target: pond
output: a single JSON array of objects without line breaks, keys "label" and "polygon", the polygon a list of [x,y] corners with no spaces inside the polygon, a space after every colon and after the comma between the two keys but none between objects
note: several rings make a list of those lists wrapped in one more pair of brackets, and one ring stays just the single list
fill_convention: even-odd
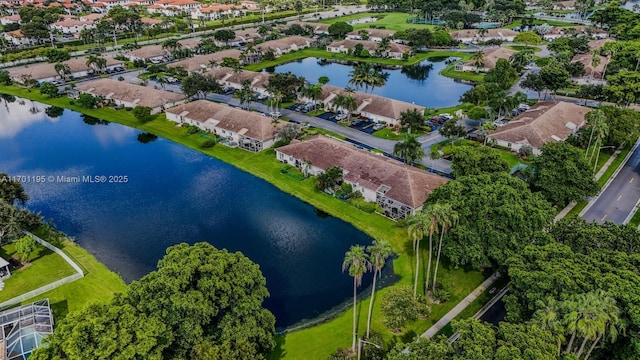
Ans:
[{"label": "pond", "polygon": [[[437,60],[430,61],[426,60],[418,64],[400,69],[388,69],[383,71],[390,73],[390,75],[384,87],[374,89],[373,93],[382,96],[420,105],[431,108],[441,108],[454,106],[459,104],[459,99],[462,94],[471,88],[471,86],[441,75],[440,72],[447,66],[445,57]],[[349,73],[353,68],[352,66],[335,63],[319,61],[315,58],[308,58],[274,67],[266,70],[268,72],[290,72],[302,77],[315,84],[320,76],[328,76],[330,85],[346,87],[350,78]]]},{"label": "pond", "polygon": [[271,297],[264,303],[276,316],[278,328],[286,327],[305,319],[313,318],[349,299],[352,293],[351,278],[340,270],[345,251],[353,244],[368,245],[372,240],[351,225],[328,215],[263,181],[232,166],[167,140],[127,127],[88,117],[66,110],[61,114],[45,106],[18,98],[15,102],[0,101],[0,171],[11,175],[56,177],[95,176],[127,176],[127,183],[65,183],[58,181],[41,183],[25,182],[24,186],[30,197],[28,207],[39,212],[129,283],[153,270],[167,247],[182,242],[192,243],[206,241],[217,247],[241,252],[259,265],[266,278]]}]

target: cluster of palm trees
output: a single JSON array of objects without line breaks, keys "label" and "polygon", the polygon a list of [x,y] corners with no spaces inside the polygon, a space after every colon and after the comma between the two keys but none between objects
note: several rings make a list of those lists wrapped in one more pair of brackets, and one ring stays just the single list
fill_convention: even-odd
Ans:
[{"label": "cluster of palm trees", "polygon": [[93,55],[89,55],[86,61],[86,65],[92,69],[97,72],[103,72],[106,68],[107,64],[107,60],[104,58],[99,56]]},{"label": "cluster of palm trees", "polygon": [[335,108],[342,109],[346,110],[348,116],[346,121],[350,121],[353,113],[358,107],[357,101],[353,95],[353,89],[349,88],[345,88],[345,93],[340,93],[335,96],[333,100],[333,105]]},{"label": "cluster of palm trees", "polygon": [[390,75],[389,73],[383,72],[380,67],[367,62],[363,62],[358,64],[349,74],[350,77],[349,84],[357,87],[358,88],[364,87],[366,93],[370,87],[372,92],[375,88],[384,86]]},{"label": "cluster of palm trees", "polygon": [[353,329],[352,350],[355,354],[358,334],[357,329],[357,289],[361,284],[363,275],[368,271],[373,271],[373,279],[371,295],[368,312],[367,323],[366,337],[369,338],[372,312],[376,288],[376,280],[381,274],[382,269],[386,263],[386,259],[393,254],[391,247],[386,241],[380,240],[374,240],[371,245],[366,247],[358,245],[351,246],[349,251],[346,252],[342,267],[343,271],[348,270],[349,275],[353,278]]},{"label": "cluster of palm trees", "polygon": [[418,161],[424,157],[425,153],[421,143],[417,140],[417,136],[413,135],[407,132],[404,136],[403,140],[397,142],[394,146],[393,152],[395,156],[402,158],[408,164],[412,164]]},{"label": "cluster of palm trees", "polygon": [[625,331],[626,323],[621,317],[621,309],[616,305],[616,300],[607,293],[601,290],[574,295],[563,301],[558,301],[553,298],[538,302],[539,309],[533,316],[533,323],[543,329],[550,331],[557,340],[557,351],[559,356],[563,350],[561,345],[565,344],[564,353],[572,354],[578,359],[587,360],[600,342],[605,339],[615,342],[618,334]]},{"label": "cluster of palm trees", "polygon": [[407,219],[408,229],[408,234],[413,242],[413,247],[416,258],[416,267],[414,283],[414,297],[418,297],[418,282],[420,270],[420,242],[423,238],[428,237],[429,244],[429,248],[427,270],[425,278],[425,292],[429,292],[431,272],[431,266],[433,255],[433,235],[439,233],[439,241],[438,245],[435,265],[433,273],[433,281],[431,285],[431,290],[435,292],[436,286],[438,268],[444,236],[448,230],[457,224],[459,217],[457,212],[452,208],[450,204],[442,203],[435,203],[433,204],[428,204],[420,211]]}]

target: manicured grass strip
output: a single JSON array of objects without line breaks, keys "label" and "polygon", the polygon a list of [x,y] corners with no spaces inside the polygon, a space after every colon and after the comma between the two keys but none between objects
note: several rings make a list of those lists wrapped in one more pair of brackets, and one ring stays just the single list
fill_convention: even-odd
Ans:
[{"label": "manicured grass strip", "polygon": [[485,74],[479,73],[470,72],[456,71],[455,68],[455,64],[451,64],[441,71],[441,75],[452,78],[457,79],[470,81],[479,83],[484,81]]},{"label": "manicured grass strip", "polygon": [[[0,303],[63,278],[75,274],[74,269],[60,256],[40,245],[32,257],[29,264],[11,272],[11,277],[4,280],[5,285],[4,289],[0,292]],[[15,243],[11,243],[0,248],[0,256],[5,259],[16,257]]]},{"label": "manicured grass strip", "polygon": [[379,28],[382,27],[387,30],[402,31],[411,28],[424,29],[424,28],[432,30],[436,28],[436,25],[407,23],[407,20],[411,14],[398,12],[388,13],[376,13],[366,12],[339,17],[335,17],[324,20],[320,22],[331,24],[341,21],[345,22],[351,20],[369,17],[377,17],[380,19],[373,22],[357,24],[353,25],[354,30],[365,29],[370,28],[374,26]]},{"label": "manicured grass strip", "polygon": [[581,211],[585,208],[588,203],[587,201],[583,200],[579,200],[573,208],[567,213],[565,217],[569,218],[573,216],[578,216]]},{"label": "manicured grass strip", "polygon": [[535,52],[540,52],[542,49],[538,47],[534,46],[516,45],[508,45],[505,47],[516,51],[521,51],[527,49],[531,49]]},{"label": "manicured grass strip", "polygon": [[372,135],[376,137],[385,139],[394,140],[402,140],[404,135],[404,134],[400,133],[396,133],[396,131],[391,128],[384,128],[382,129],[374,132]]},{"label": "manicured grass strip", "polygon": [[[64,252],[77,264],[82,268],[85,273],[85,277],[59,287],[55,289],[28,300],[22,303],[29,303],[40,299],[49,298],[57,322],[71,311],[79,310],[94,302],[106,302],[110,301],[114,294],[120,292],[124,292],[126,288],[124,281],[115,273],[111,271],[83,248],[72,242],[66,240],[61,243],[54,244]],[[48,232],[41,229],[33,232],[45,240],[49,241]]]},{"label": "manicured grass strip", "polygon": [[598,184],[601,189],[605,184],[611,177],[616,170],[622,163],[625,158],[631,150],[631,145],[624,148],[612,162],[608,168],[598,180]]},{"label": "manicured grass strip", "polygon": [[640,211],[636,211],[628,224],[634,228],[638,228],[640,225]]}]

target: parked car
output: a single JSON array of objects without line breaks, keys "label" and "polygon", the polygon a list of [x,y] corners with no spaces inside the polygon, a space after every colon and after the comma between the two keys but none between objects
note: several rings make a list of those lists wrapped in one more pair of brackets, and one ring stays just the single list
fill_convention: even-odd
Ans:
[{"label": "parked car", "polygon": [[352,121],[351,125],[354,126],[360,125],[363,121],[360,119],[356,119]]},{"label": "parked car", "polygon": [[385,126],[384,124],[380,123],[373,125],[373,130],[376,131],[383,129]]},{"label": "parked car", "polygon": [[518,110],[523,111],[529,110],[530,108],[530,106],[526,104],[523,103],[518,105]]},{"label": "parked car", "polygon": [[446,113],[442,114],[439,114],[438,116],[443,119],[448,120],[454,119],[452,118],[454,117],[450,114]]}]

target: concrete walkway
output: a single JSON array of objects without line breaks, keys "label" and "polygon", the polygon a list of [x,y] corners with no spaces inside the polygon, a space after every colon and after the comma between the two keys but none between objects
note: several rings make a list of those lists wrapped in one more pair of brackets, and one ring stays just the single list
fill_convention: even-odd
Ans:
[{"label": "concrete walkway", "polygon": [[500,276],[499,273],[495,272],[461,301],[435,324],[422,334],[419,336],[422,338],[431,338],[434,336],[448,324],[474,301],[480,295],[487,289],[491,287]]}]

